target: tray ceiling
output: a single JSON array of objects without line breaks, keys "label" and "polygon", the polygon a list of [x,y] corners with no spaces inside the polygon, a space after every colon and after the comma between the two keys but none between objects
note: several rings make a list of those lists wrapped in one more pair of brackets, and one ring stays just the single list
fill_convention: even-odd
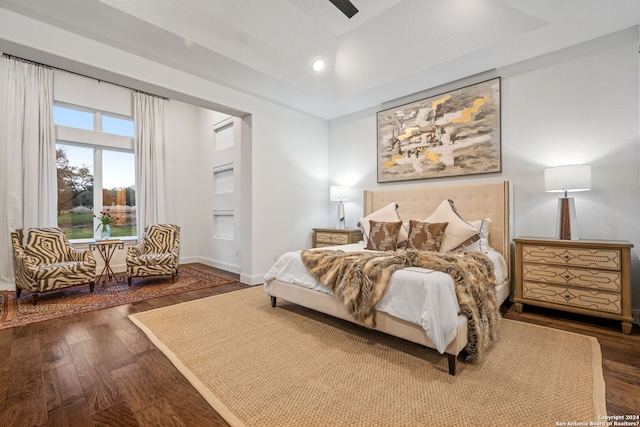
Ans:
[{"label": "tray ceiling", "polygon": [[[350,20],[327,0],[0,0],[1,7],[235,89],[329,119],[379,105],[384,102],[487,70],[504,66],[636,25],[640,22],[640,3],[636,0],[418,0],[351,0],[360,11]],[[312,70],[312,62],[319,57],[328,63],[322,74]]]}]

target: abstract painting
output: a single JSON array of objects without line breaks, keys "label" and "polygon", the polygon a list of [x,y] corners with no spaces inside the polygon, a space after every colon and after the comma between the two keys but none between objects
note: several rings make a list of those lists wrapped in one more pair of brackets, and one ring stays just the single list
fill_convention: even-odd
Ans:
[{"label": "abstract painting", "polygon": [[501,172],[501,131],[500,78],[490,80],[457,89],[449,92],[389,109],[377,113],[378,183],[387,182]]}]

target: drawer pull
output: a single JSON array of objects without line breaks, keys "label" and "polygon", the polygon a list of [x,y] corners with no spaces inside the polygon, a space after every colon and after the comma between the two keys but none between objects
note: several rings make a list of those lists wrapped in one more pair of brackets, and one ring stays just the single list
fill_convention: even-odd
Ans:
[{"label": "drawer pull", "polygon": [[564,277],[567,279],[569,279],[571,276],[568,274],[567,273]]},{"label": "drawer pull", "polygon": [[563,295],[563,297],[567,300],[569,300],[571,297],[571,295],[567,293],[568,294]]}]

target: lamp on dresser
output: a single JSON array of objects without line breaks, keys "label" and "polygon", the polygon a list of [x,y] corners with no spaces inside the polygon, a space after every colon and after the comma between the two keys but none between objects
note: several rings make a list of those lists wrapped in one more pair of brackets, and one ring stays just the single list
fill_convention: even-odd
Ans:
[{"label": "lamp on dresser", "polygon": [[350,200],[351,198],[351,188],[347,186],[330,186],[330,201],[339,201],[338,210],[338,222],[337,229],[345,229],[345,213],[343,201]]},{"label": "lamp on dresser", "polygon": [[567,165],[555,167],[545,169],[544,173],[545,189],[546,192],[564,192],[564,197],[558,198],[557,238],[564,240],[579,240],[578,228],[575,207],[574,199],[567,196],[567,192],[587,191],[591,189],[591,165]]}]

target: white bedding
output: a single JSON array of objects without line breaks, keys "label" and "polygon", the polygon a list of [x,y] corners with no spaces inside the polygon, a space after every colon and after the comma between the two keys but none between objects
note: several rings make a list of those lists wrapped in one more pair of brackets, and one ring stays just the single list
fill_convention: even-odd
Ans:
[{"label": "white bedding", "polygon": [[[443,353],[454,337],[458,322],[459,307],[455,293],[453,281],[450,276],[445,273],[419,268],[412,267],[398,270],[392,274],[386,293],[376,306],[376,309],[409,322],[421,325],[439,353]],[[322,292],[332,294],[331,290],[314,279],[303,265],[300,255],[301,251],[294,251],[282,255],[265,275],[264,280],[265,293],[269,296],[269,284],[273,279]],[[506,262],[500,253],[490,250],[487,254],[494,263],[495,267],[497,283],[502,283],[506,276]],[[364,251],[364,244],[358,243],[334,247],[326,247],[318,249],[335,249],[345,251]]]}]

